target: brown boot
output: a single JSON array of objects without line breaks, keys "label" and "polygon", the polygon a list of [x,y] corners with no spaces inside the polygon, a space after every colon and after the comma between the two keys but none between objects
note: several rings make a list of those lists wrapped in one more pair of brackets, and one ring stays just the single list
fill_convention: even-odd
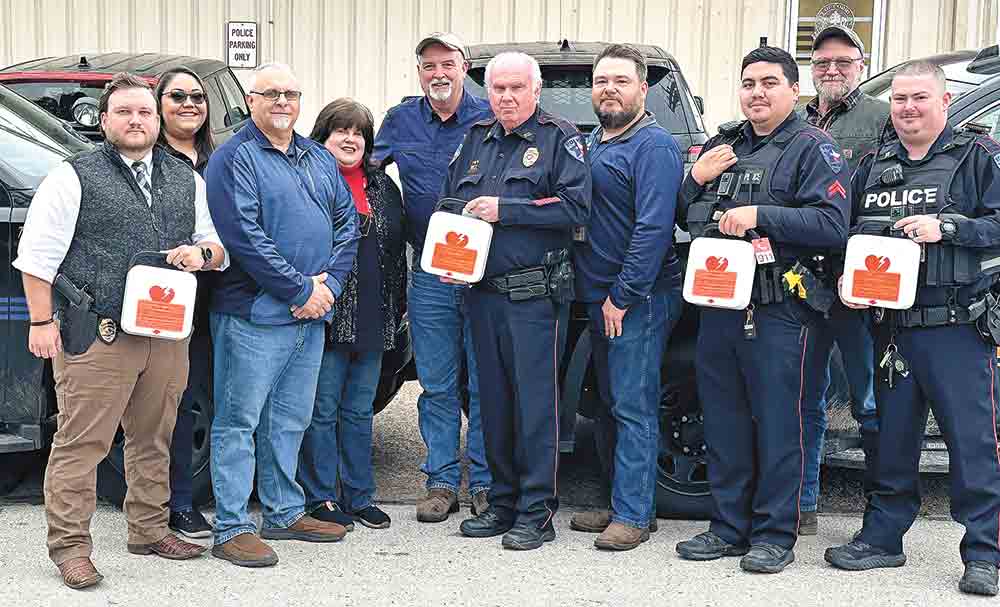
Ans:
[{"label": "brown boot", "polygon": [[244,533],[234,537],[225,543],[213,545],[211,553],[214,557],[226,560],[236,565],[244,567],[265,567],[274,565],[279,561],[276,553],[266,544],[260,540],[255,533]]},{"label": "brown boot", "polygon": [[207,547],[182,540],[171,532],[160,540],[151,544],[128,544],[127,549],[129,553],[140,555],[150,555],[154,554],[170,560],[185,560],[199,556],[206,551]]},{"label": "brown boot", "polygon": [[423,522],[442,522],[446,520],[450,514],[459,511],[459,506],[456,493],[442,488],[434,488],[429,490],[424,498],[417,503],[416,510],[416,516],[418,521]]},{"label": "brown boot", "polygon": [[76,557],[68,560],[58,565],[59,572],[62,576],[64,584],[68,587],[74,589],[81,589],[96,585],[103,579],[103,575],[98,572],[89,557]]},{"label": "brown boot", "polygon": [[640,529],[622,524],[623,523],[613,522],[598,536],[594,543],[597,548],[609,550],[630,550],[649,539],[650,535],[648,528],[644,529]]},{"label": "brown boot", "polygon": [[489,507],[488,498],[488,491],[481,491],[472,495],[472,503],[470,508],[472,516],[477,516],[485,511]]},{"label": "brown boot", "polygon": [[611,512],[608,510],[595,510],[591,511],[579,512],[572,515],[570,522],[571,529],[578,531],[590,533],[601,533],[611,524]]},{"label": "brown boot", "polygon": [[286,528],[274,528],[266,527],[261,530],[262,539],[281,540],[297,540],[311,542],[336,542],[344,538],[347,532],[345,527],[337,523],[322,521],[307,515],[302,517],[292,525]]}]

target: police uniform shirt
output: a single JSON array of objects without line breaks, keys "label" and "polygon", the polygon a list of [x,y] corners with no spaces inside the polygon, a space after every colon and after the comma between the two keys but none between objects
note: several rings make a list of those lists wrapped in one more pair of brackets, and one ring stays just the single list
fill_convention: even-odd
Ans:
[{"label": "police uniform shirt", "polygon": [[[39,186],[28,210],[17,258],[12,265],[21,271],[51,283],[54,279],[71,245],[80,211],[82,192],[80,182],[76,172],[68,162],[62,162],[51,170]],[[201,176],[195,173],[195,230],[191,242],[212,242],[223,248],[224,256],[223,262],[217,270],[225,270],[229,265],[229,257],[215,229],[206,200],[206,185]],[[147,175],[152,175],[152,151],[141,161],[146,165]],[[121,155],[122,160],[131,168],[133,160]]]},{"label": "police uniform shirt", "polygon": [[[935,193],[938,212],[946,203],[952,205],[942,211],[956,221],[957,232],[950,242],[957,246],[973,248],[997,247],[1000,242],[1000,143],[987,136],[977,136],[968,155],[957,169],[948,193]],[[923,159],[911,160],[902,142],[897,140],[886,145],[877,153],[883,155],[889,152],[902,165],[905,178],[906,168],[920,166],[954,139],[954,130],[946,125]],[[866,209],[865,205],[879,204],[878,198],[867,197],[864,190],[877,155],[872,153],[863,157],[853,178],[854,204],[854,216],[860,216]],[[930,290],[918,288],[916,305],[942,305],[947,302],[938,300]],[[993,277],[985,277],[969,289],[970,294],[980,293],[993,281]],[[921,191],[913,196],[926,196],[927,192]],[[886,200],[886,209],[892,201]]]},{"label": "police uniform shirt", "polygon": [[[767,168],[771,171],[771,202],[757,206],[757,227],[771,239],[773,245],[787,245],[812,250],[840,249],[845,246],[850,214],[850,173],[838,146],[829,135],[817,128],[807,125],[802,128],[786,145],[785,150],[776,166]],[[786,129],[800,125],[803,119],[793,112],[768,136],[757,138],[749,121],[744,122],[732,145],[736,157],[742,158],[757,150]],[[682,185],[678,210],[678,223],[686,228],[686,207],[703,193],[704,187],[698,184],[689,173]],[[732,138],[720,133],[705,144],[702,154]]]},{"label": "police uniform shirt", "polygon": [[536,108],[535,113],[510,133],[494,118],[478,123],[470,129],[449,168],[442,195],[468,201],[480,196],[499,196],[499,220],[493,224],[494,230],[485,276],[493,277],[518,269],[540,265],[546,251],[570,247],[573,227],[585,224],[590,214],[591,178],[582,137],[573,125]]}]

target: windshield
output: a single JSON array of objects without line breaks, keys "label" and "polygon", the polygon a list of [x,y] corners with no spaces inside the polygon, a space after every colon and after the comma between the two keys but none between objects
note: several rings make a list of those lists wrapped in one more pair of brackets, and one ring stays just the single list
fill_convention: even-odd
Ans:
[{"label": "windshield", "polygon": [[55,118],[51,114],[4,86],[0,87],[0,123],[7,128],[24,133],[49,147],[53,147],[73,153],[90,149],[91,145],[68,124]]},{"label": "windshield", "polygon": [[[941,65],[946,77],[946,90],[952,94],[953,98],[960,96],[976,88],[980,82],[988,78],[988,76],[969,73],[966,69],[969,63],[968,59]],[[891,94],[891,82],[894,75],[900,66],[895,66],[861,84],[859,88],[866,94],[888,102]]]},{"label": "windshield", "polygon": [[[542,66],[543,86],[539,104],[547,111],[572,122],[583,132],[589,132],[598,125],[591,101],[591,68],[578,66]],[[694,106],[689,95],[673,72],[668,72],[648,90],[645,108],[655,115],[660,125],[674,133],[687,133],[691,131],[685,116],[692,111],[685,109]],[[471,69],[465,85],[471,94],[486,98],[486,91],[480,83],[484,77],[484,68]]]},{"label": "windshield", "polygon": [[90,97],[95,100],[99,99],[104,89],[105,81],[81,82],[66,81],[42,82],[13,82],[7,85],[21,95],[57,117],[73,124],[77,124],[72,113],[73,104],[79,99],[85,97]]}]

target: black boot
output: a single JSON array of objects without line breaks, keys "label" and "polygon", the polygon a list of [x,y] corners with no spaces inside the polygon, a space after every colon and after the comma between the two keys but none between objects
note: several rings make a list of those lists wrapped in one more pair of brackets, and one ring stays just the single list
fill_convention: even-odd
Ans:
[{"label": "black boot", "polygon": [[689,560],[704,561],[717,559],[727,556],[741,556],[747,554],[749,548],[745,545],[734,545],[727,542],[713,532],[709,531],[698,534],[694,538],[677,543],[675,549],[682,558]]},{"label": "black boot", "polygon": [[494,508],[488,507],[476,516],[463,521],[460,526],[460,530],[462,534],[469,537],[484,538],[491,537],[503,534],[510,530],[513,526],[513,521],[506,520],[499,515]]},{"label": "black boot", "polygon": [[745,571],[755,573],[779,573],[788,565],[795,561],[794,551],[772,544],[758,544],[751,546],[750,551],[740,560],[740,567]]},{"label": "black boot", "polygon": [[849,570],[866,570],[875,568],[898,567],[905,564],[906,558],[904,554],[891,554],[887,551],[856,539],[845,545],[830,547],[825,552],[824,557],[827,562],[839,568]]},{"label": "black boot", "polygon": [[959,588],[962,592],[972,594],[990,596],[996,596],[998,593],[998,568],[996,564],[984,561],[971,561],[965,564],[965,571],[959,583]]},{"label": "black boot", "polygon": [[534,522],[517,524],[504,535],[502,541],[502,547],[514,550],[530,550],[538,548],[545,542],[553,541],[556,538],[554,528],[551,521],[546,526],[540,527]]}]

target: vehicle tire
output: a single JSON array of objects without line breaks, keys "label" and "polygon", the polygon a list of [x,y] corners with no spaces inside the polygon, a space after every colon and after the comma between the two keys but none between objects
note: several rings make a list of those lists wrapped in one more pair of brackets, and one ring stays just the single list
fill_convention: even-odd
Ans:
[{"label": "vehicle tire", "polygon": [[37,463],[40,456],[38,451],[25,451],[0,454],[0,496],[5,496],[16,488],[27,474]]},{"label": "vehicle tire", "polygon": [[[704,457],[705,453],[703,416],[698,398],[692,366],[688,372],[673,373],[677,380],[664,384],[660,407],[660,448],[657,463],[656,509],[658,517],[700,520],[710,518],[714,509],[714,504],[707,477],[707,467]],[[672,348],[672,355],[685,359],[685,354],[677,352],[682,348]],[[667,368],[680,369],[679,365],[671,365],[669,360]],[[689,361],[693,364],[693,350]]]},{"label": "vehicle tire", "polygon": [[[212,420],[214,416],[214,401],[212,395],[212,369],[208,336],[202,338],[196,337],[191,344],[191,362],[190,373],[195,374],[190,383],[193,397],[192,410],[194,415],[192,448],[192,485],[193,505],[198,508],[212,502],[213,494],[210,461],[210,433]],[[124,431],[119,427],[108,456],[98,465],[97,493],[101,498],[117,506],[122,507],[127,489],[124,460]]]}]

